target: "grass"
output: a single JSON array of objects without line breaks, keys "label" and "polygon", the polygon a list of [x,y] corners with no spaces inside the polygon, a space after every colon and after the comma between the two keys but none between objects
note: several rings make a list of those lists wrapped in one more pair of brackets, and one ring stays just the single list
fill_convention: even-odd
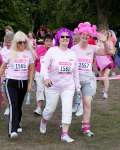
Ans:
[{"label": "grass", "polygon": [[40,117],[36,117],[33,115],[33,111],[35,107],[34,96],[32,98],[33,100],[31,105],[30,106],[24,105],[23,110],[23,123],[22,121],[23,129],[23,133],[21,134],[20,135],[18,139],[14,140],[10,140],[7,135],[7,118],[5,118],[2,113],[1,115],[0,122],[0,150],[54,150],[120,150],[120,98],[119,100],[120,94],[119,89],[120,85],[120,81],[118,80],[116,81],[111,81],[110,89],[109,94],[109,99],[104,101],[101,97],[101,86],[99,82],[98,81],[98,86],[97,93],[92,103],[92,115],[91,119],[92,125],[92,129],[95,133],[95,136],[92,138],[85,137],[81,132],[80,129],[81,121],[81,117],[77,119],[74,115],[73,117],[72,124],[70,128],[70,133],[75,140],[75,142],[71,144],[64,143],[60,141],[59,137],[60,131],[59,127],[61,115],[61,109],[59,109],[60,105],[59,104],[58,108],[51,121],[49,122],[46,135],[41,135],[39,132],[39,125]]}]

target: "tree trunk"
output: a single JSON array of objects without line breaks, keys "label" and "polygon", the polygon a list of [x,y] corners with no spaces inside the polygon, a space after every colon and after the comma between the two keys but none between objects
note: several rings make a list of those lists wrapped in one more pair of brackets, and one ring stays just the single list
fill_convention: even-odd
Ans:
[{"label": "tree trunk", "polygon": [[97,13],[98,23],[99,30],[104,29],[108,29],[108,22],[107,11],[106,11],[104,6],[105,4],[105,0],[96,0]]}]

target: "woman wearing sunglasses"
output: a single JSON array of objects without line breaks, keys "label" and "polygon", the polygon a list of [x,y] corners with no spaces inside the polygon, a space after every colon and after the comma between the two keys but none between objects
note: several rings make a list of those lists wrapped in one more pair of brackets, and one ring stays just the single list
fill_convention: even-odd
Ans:
[{"label": "woman wearing sunglasses", "polygon": [[43,111],[43,113],[40,125],[40,132],[43,134],[47,133],[46,132],[46,128],[48,120],[50,120],[52,116],[55,111],[57,104],[59,100],[59,96],[61,98],[62,108],[62,123],[61,121],[62,127],[61,140],[69,143],[74,141],[69,135],[68,133],[72,118],[72,107],[73,99],[75,88],[79,89],[79,76],[76,63],[76,58],[75,53],[70,50],[72,40],[71,36],[71,32],[67,29],[65,28],[61,28],[57,33],[55,39],[55,44],[56,46],[50,48],[45,55],[44,59],[43,68],[44,78],[44,82],[46,87],[45,91],[46,99],[46,105]]},{"label": "woman wearing sunglasses", "polygon": [[6,90],[7,96],[9,103],[10,114],[9,117],[9,134],[10,138],[15,138],[18,136],[18,132],[22,132],[22,127],[20,126],[22,114],[22,106],[25,94],[26,94],[27,90],[30,91],[32,88],[32,83],[34,76],[34,56],[32,46],[29,41],[28,38],[23,32],[19,31],[14,35],[14,37],[12,43],[10,52],[6,58],[5,58],[3,63],[0,69],[0,75],[2,75],[6,68],[7,65],[8,67],[8,69],[6,71]]},{"label": "woman wearing sunglasses", "polygon": [[102,41],[102,44],[98,46],[99,45],[89,45],[88,42],[89,36],[92,36],[97,35],[96,28],[97,27],[93,25],[93,26],[88,22],[83,22],[85,23],[80,23],[74,32],[80,35],[80,40],[79,44],[76,45],[71,48],[76,54],[78,60],[78,64],[79,76],[81,88],[81,94],[83,102],[83,111],[82,128],[82,132],[89,137],[93,136],[95,134],[91,131],[90,126],[91,108],[91,104],[92,96],[94,96],[96,92],[96,81],[95,76],[92,69],[93,69],[93,60],[96,54],[97,55],[110,55],[115,53],[115,49],[114,46],[107,42],[107,36],[103,34],[99,35],[97,39]]}]

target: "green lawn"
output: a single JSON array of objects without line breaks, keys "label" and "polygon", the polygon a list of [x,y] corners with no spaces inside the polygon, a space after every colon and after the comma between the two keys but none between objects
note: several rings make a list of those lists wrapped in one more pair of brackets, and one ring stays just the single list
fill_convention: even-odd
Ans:
[{"label": "green lawn", "polygon": [[32,103],[30,106],[24,105],[23,112],[23,133],[15,140],[10,140],[7,135],[7,118],[5,118],[1,113],[0,124],[0,150],[54,150],[120,150],[120,87],[120,82],[119,80],[115,81],[111,81],[109,96],[108,100],[103,100],[101,97],[101,86],[99,81],[98,83],[98,87],[96,96],[94,98],[92,106],[92,116],[91,120],[92,124],[92,129],[95,133],[95,136],[92,138],[85,137],[81,132],[80,129],[81,117],[77,119],[74,115],[73,117],[72,124],[70,130],[72,136],[75,140],[75,142],[70,144],[64,143],[59,140],[60,131],[59,127],[61,115],[61,110],[59,109],[60,105],[59,105],[57,110],[52,119],[49,123],[48,126],[47,134],[42,136],[39,132],[39,122],[40,118],[33,115],[33,112],[35,105],[34,95],[32,98]]}]

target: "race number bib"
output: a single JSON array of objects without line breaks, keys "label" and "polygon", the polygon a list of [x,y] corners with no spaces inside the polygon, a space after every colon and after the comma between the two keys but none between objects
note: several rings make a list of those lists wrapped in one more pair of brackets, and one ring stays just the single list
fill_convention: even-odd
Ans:
[{"label": "race number bib", "polygon": [[15,71],[26,71],[27,69],[27,64],[23,63],[14,63],[14,65],[13,66]]},{"label": "race number bib", "polygon": [[68,62],[59,62],[59,73],[71,73],[72,71],[72,64]]},{"label": "race number bib", "polygon": [[81,71],[79,70],[84,71],[91,71],[92,67],[91,59],[85,58],[87,59],[81,58],[83,59],[79,59],[78,66],[78,70]]}]

